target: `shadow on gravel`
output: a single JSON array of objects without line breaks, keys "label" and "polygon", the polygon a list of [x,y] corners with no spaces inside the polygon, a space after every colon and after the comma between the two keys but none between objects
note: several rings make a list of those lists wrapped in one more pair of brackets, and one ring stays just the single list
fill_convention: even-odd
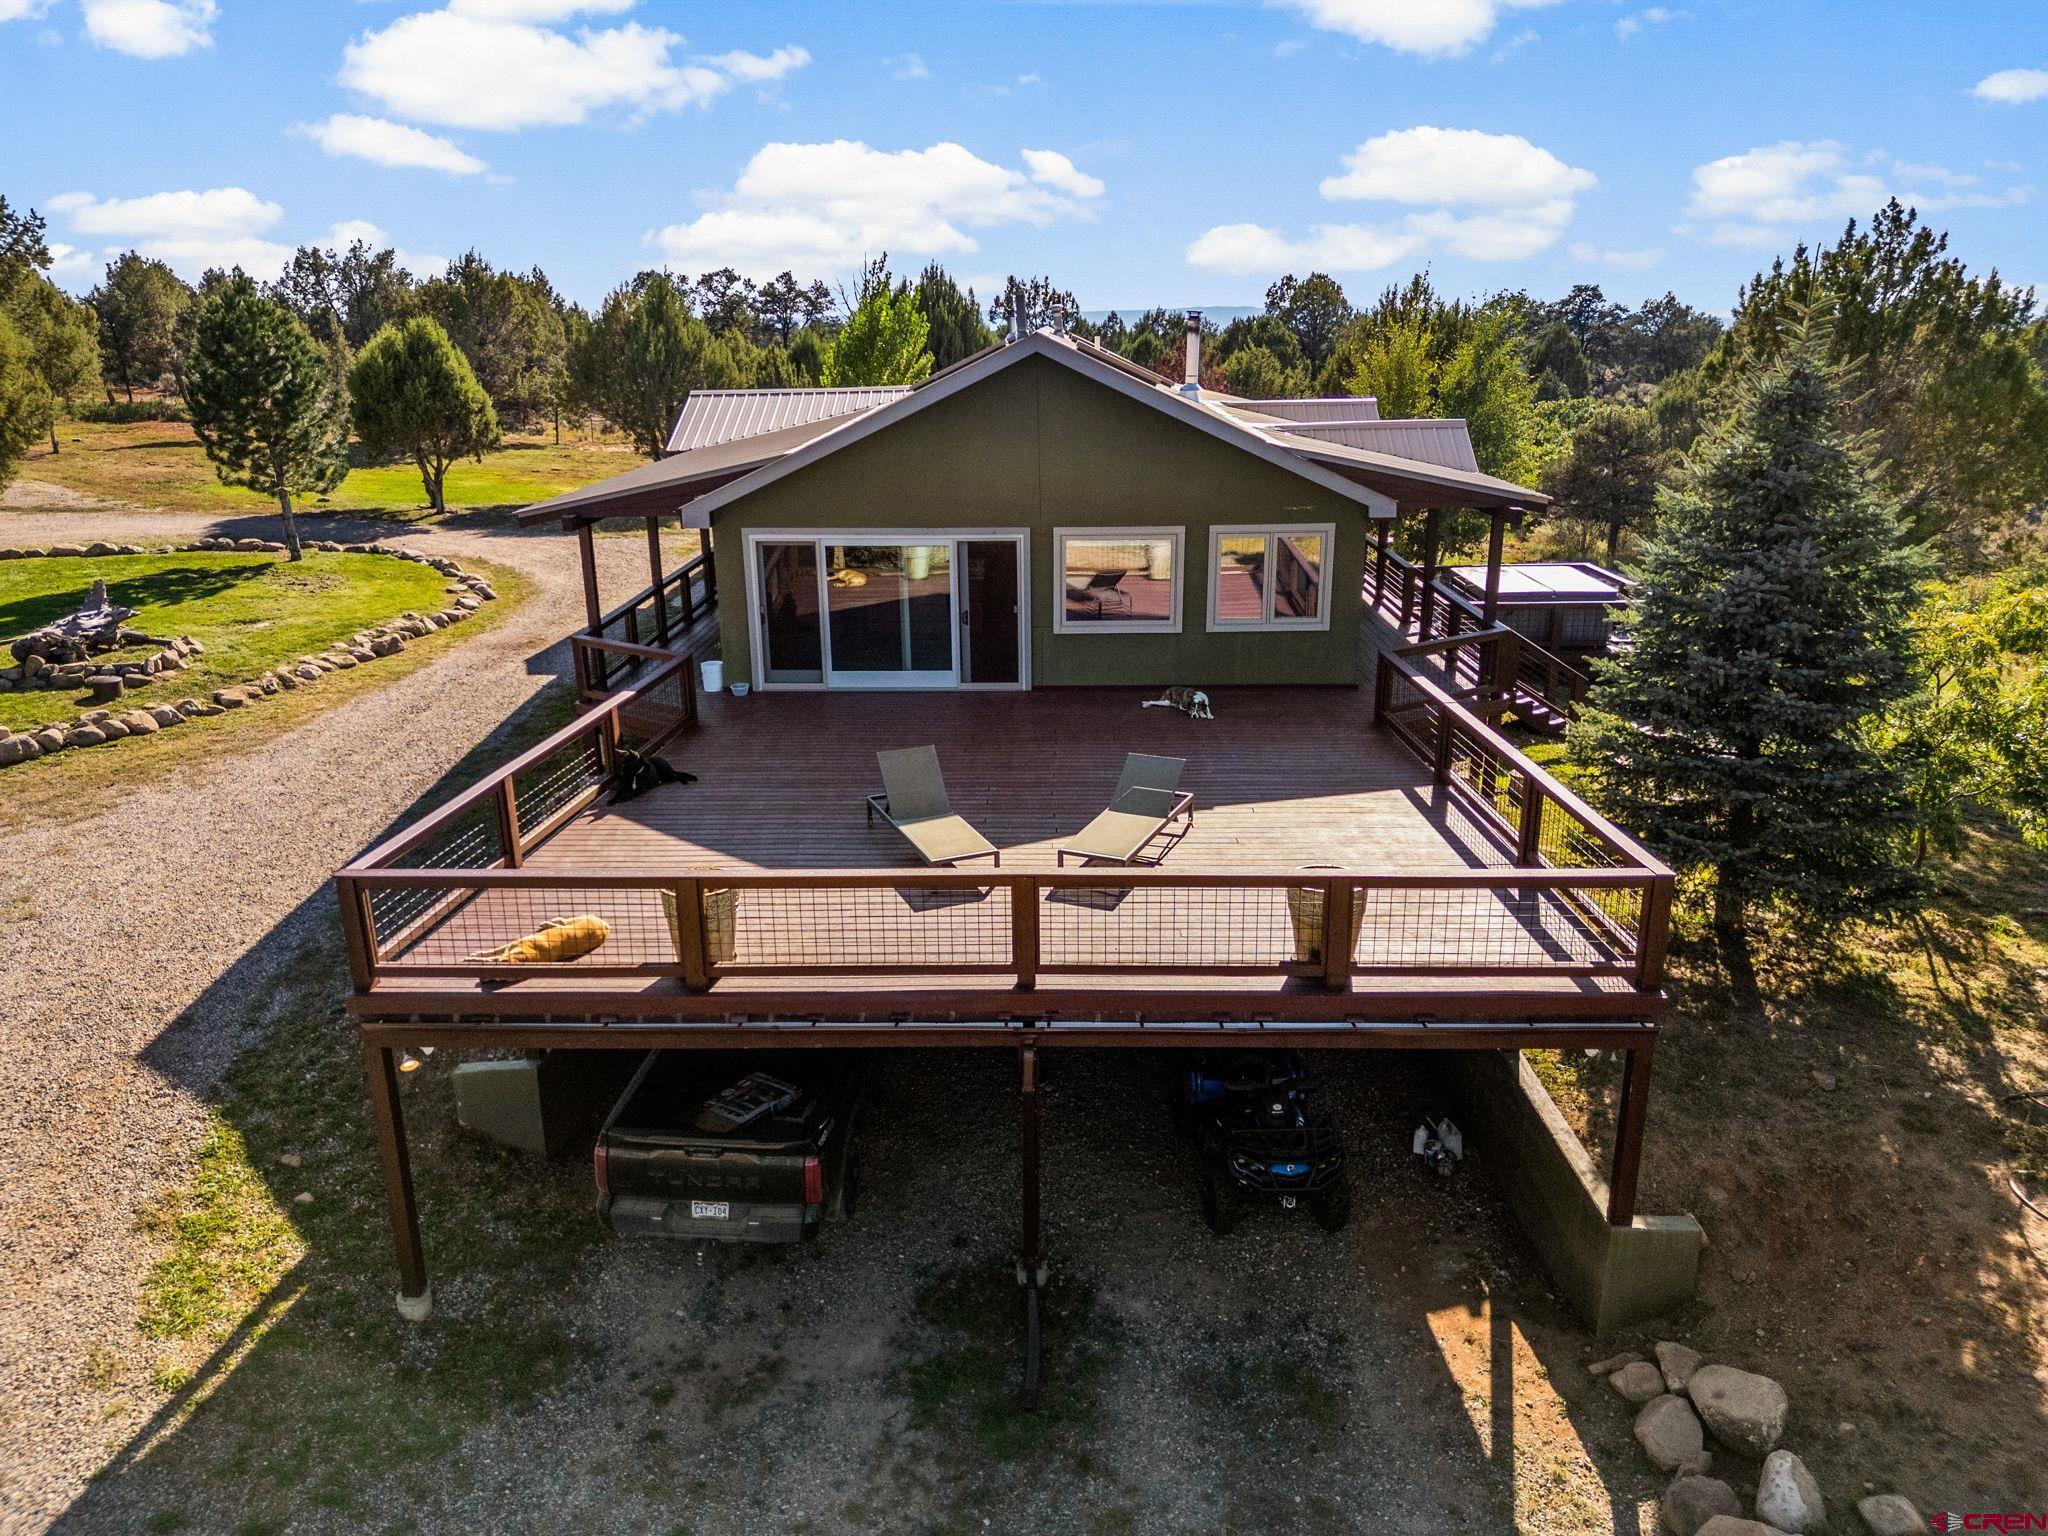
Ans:
[{"label": "shadow on gravel", "polygon": [[[402,1080],[437,1306],[424,1326],[399,1321],[357,1040],[340,1013],[343,969],[325,890],[267,935],[146,1053],[163,1075],[210,1096],[219,1121],[190,1187],[150,1222],[168,1250],[144,1286],[145,1358],[123,1363],[124,1380],[176,1391],[57,1523],[59,1531],[490,1531],[1389,1532],[1538,1528],[1640,1533],[1635,1510],[1657,1487],[1633,1452],[1625,1409],[1584,1374],[1588,1343],[1553,1295],[1476,1159],[1451,1180],[1425,1173],[1407,1153],[1408,1130],[1437,1103],[1425,1064],[1400,1053],[1334,1053],[1314,1064],[1350,1149],[1357,1209],[1343,1232],[1324,1234],[1302,1212],[1256,1211],[1220,1241],[1199,1217],[1194,1153],[1172,1130],[1168,1053],[1047,1051],[1045,1217],[1050,1253],[1044,1407],[1028,1417],[1014,1403],[1022,1319],[1009,1267],[1018,1217],[1014,1060],[1005,1052],[895,1052],[881,1060],[859,1213],[798,1250],[741,1250],[613,1241],[596,1224],[583,1156],[546,1163],[484,1145],[455,1128],[447,1050]],[[557,689],[486,743],[400,819],[407,822],[558,722],[568,703]],[[196,1032],[238,1032],[250,1045],[218,1084],[194,1075]]]}]

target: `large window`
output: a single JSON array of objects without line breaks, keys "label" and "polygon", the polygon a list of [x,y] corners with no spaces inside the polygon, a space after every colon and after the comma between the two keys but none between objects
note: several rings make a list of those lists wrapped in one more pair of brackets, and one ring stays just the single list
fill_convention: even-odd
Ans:
[{"label": "large window", "polygon": [[1183,535],[1180,528],[1055,529],[1054,561],[1062,574],[1054,628],[1068,633],[1178,633],[1181,629],[1180,589]]},{"label": "large window", "polygon": [[1334,524],[1281,526],[1218,526],[1211,530],[1209,568],[1209,625],[1212,630],[1325,629],[1329,626],[1329,562],[1334,544]]}]

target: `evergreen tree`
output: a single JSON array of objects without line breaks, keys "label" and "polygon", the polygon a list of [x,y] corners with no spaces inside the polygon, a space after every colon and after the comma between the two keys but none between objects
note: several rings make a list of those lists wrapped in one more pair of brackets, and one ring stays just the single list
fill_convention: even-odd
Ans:
[{"label": "evergreen tree", "polygon": [[380,331],[361,352],[349,374],[348,386],[353,426],[366,451],[375,456],[410,458],[418,468],[429,502],[436,513],[445,512],[445,476],[450,465],[462,456],[477,459],[502,440],[493,406],[469,366],[438,323],[423,315]]},{"label": "evergreen tree", "polygon": [[1012,276],[1006,280],[1003,291],[988,304],[988,319],[1000,335],[1009,335],[1014,318],[1021,316],[1021,328],[1026,332],[1043,327],[1058,327],[1069,323],[1079,315],[1079,304],[1071,291],[1059,289],[1048,276],[1034,276],[1025,280]]},{"label": "evergreen tree", "polygon": [[1553,516],[1605,530],[1607,562],[1617,560],[1621,532],[1646,526],[1654,509],[1662,458],[1656,422],[1647,411],[1601,402],[1592,404],[1588,418],[1572,433],[1568,453],[1543,476],[1543,488],[1554,498]]},{"label": "evergreen tree", "polygon": [[[90,308],[70,298],[38,274],[16,283],[9,297],[0,300],[0,310],[13,320],[32,367],[54,403],[72,404],[82,394],[98,389],[102,378],[97,336],[97,321]],[[60,452],[55,408],[49,412],[49,438],[52,455]]]},{"label": "evergreen tree", "polygon": [[667,440],[692,389],[731,388],[744,384],[731,349],[722,345],[692,313],[684,290],[666,272],[644,271],[608,296],[571,365],[577,394],[632,439],[638,450],[654,458],[665,457]]},{"label": "evergreen tree", "polygon": [[891,285],[884,256],[869,264],[863,274],[860,291],[847,320],[824,359],[821,382],[828,387],[917,384],[930,375],[934,360],[927,346],[930,324],[908,284]]},{"label": "evergreen tree", "polygon": [[982,318],[978,300],[971,290],[963,292],[938,263],[933,262],[921,273],[912,294],[928,325],[927,343],[935,370],[944,368],[991,345],[997,339]]},{"label": "evergreen tree", "polygon": [[55,409],[51,395],[32,365],[29,350],[4,310],[0,310],[0,488],[10,482],[25,458],[30,445],[42,435]]},{"label": "evergreen tree", "polygon": [[1223,378],[1230,392],[1249,399],[1282,399],[1299,397],[1306,392],[1307,383],[1306,372],[1298,363],[1290,367],[1265,346],[1255,344],[1235,350],[1222,364]]},{"label": "evergreen tree", "polygon": [[443,276],[419,285],[418,305],[438,321],[467,360],[502,420],[520,429],[531,425],[550,411],[566,354],[566,332],[551,285],[537,272],[526,276],[496,270],[473,250],[450,264]]},{"label": "evergreen tree", "polygon": [[302,558],[292,501],[293,494],[323,493],[336,487],[347,474],[347,403],[332,358],[288,309],[261,294],[251,279],[237,274],[202,306],[188,360],[188,403],[194,429],[223,483],[241,485],[276,497],[291,560]]},{"label": "evergreen tree", "polygon": [[1874,720],[1910,688],[1908,629],[1919,562],[1898,547],[1896,510],[1870,479],[1861,444],[1841,431],[1842,381],[1826,362],[1826,326],[1812,321],[1780,355],[1739,381],[1733,413],[1693,452],[1681,481],[1660,503],[1658,536],[1645,551],[1629,647],[1604,668],[1570,741],[1575,758],[1598,769],[1605,797],[1620,820],[1675,862],[1713,871],[1717,928],[1741,955],[1747,917],[1758,903],[1785,900],[1823,918],[1881,909],[1908,889],[1899,856],[1908,814],[1905,776],[1875,740]]},{"label": "evergreen tree", "polygon": [[50,268],[52,257],[45,240],[46,220],[34,209],[18,214],[11,210],[4,196],[0,196],[0,299],[4,299],[18,282],[33,274],[39,274]]},{"label": "evergreen tree", "polygon": [[137,386],[150,387],[179,371],[182,350],[179,344],[179,322],[194,301],[191,291],[163,262],[144,258],[131,251],[107,266],[103,282],[87,297],[100,326],[99,342],[109,386],[121,385],[132,402]]},{"label": "evergreen tree", "polygon": [[1269,287],[1266,296],[1266,314],[1280,320],[1295,338],[1300,352],[1312,366],[1318,367],[1327,361],[1353,311],[1340,285],[1325,273],[1315,272],[1298,281],[1290,273]]}]

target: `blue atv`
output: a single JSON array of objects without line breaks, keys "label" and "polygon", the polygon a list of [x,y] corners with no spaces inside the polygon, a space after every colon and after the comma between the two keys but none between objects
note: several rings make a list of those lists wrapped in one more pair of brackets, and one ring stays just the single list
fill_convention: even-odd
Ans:
[{"label": "blue atv", "polygon": [[1182,1132],[1196,1142],[1202,1161],[1200,1196],[1204,1220],[1217,1236],[1228,1234],[1251,1203],[1274,1203],[1288,1210],[1305,1204],[1320,1227],[1334,1232],[1349,1223],[1352,1201],[1341,1137],[1332,1123],[1310,1111],[1307,1069],[1298,1051],[1268,1051],[1204,1057],[1183,1073],[1175,1117]]}]

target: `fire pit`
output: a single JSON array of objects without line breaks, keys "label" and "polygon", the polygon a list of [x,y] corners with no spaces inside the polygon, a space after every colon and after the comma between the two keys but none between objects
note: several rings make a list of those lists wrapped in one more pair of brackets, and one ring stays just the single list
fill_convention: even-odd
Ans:
[{"label": "fire pit", "polygon": [[[11,642],[9,648],[16,665],[0,678],[0,687],[8,690],[90,688],[96,703],[119,697],[125,689],[157,673],[183,669],[186,656],[196,651],[196,641],[151,636],[125,626],[137,611],[110,602],[105,580],[96,578],[79,610]],[[157,646],[155,655],[106,664],[101,659],[115,651],[144,646]]]}]

